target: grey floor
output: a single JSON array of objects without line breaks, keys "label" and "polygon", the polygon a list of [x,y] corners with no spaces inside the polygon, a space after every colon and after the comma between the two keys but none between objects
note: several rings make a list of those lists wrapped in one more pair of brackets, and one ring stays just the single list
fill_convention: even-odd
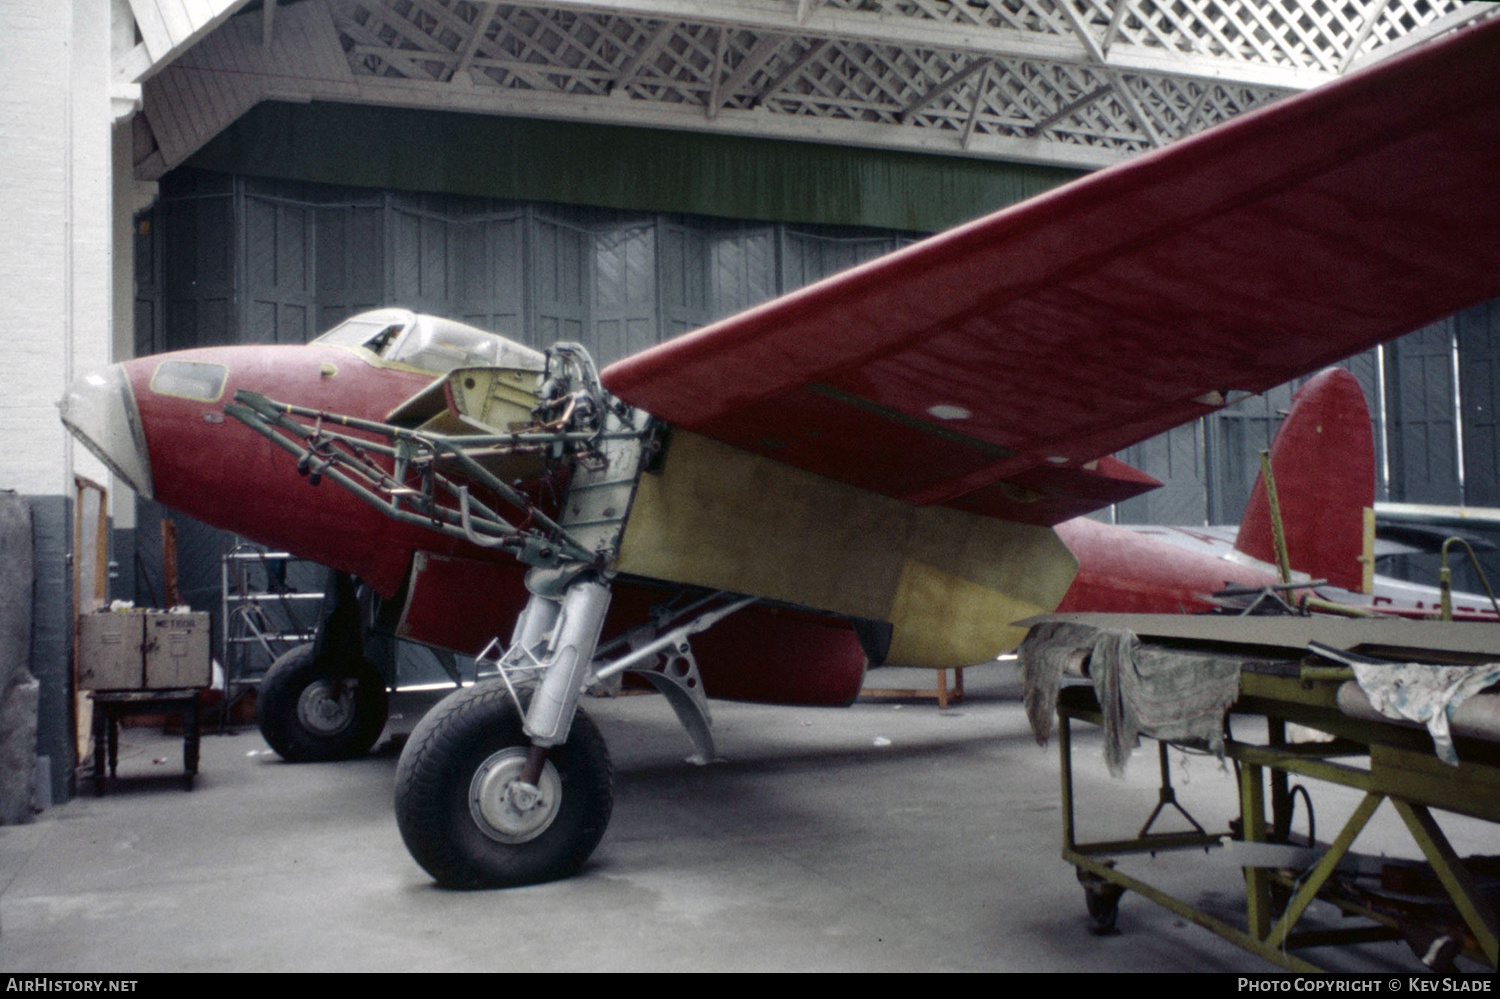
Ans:
[{"label": "grey floor", "polygon": [[[682,762],[690,747],[659,696],[587,702],[611,747],[616,773],[616,812],[603,842],[582,875],[564,882],[507,891],[456,893],[436,888],[405,852],[392,818],[391,795],[397,752],[390,741],[368,759],[340,764],[286,765],[268,750],[254,729],[204,739],[202,771],[191,794],[179,784],[181,742],[146,729],[124,731],[120,781],[101,799],[88,794],[48,811],[33,825],[0,828],[0,970],[15,972],[239,971],[724,970],[1262,971],[1270,966],[1139,897],[1125,896],[1116,936],[1092,937],[1073,871],[1060,860],[1056,751],[1037,747],[1027,728],[1012,667],[969,672],[969,699],[946,712],[929,703],[861,703],[849,709],[788,709],[715,702],[714,715],[723,762],[700,768]],[[1084,836],[1132,833],[1156,801],[1154,753],[1138,754],[1123,782],[1105,774],[1095,732],[1077,738]],[[1188,900],[1228,916],[1240,899],[1238,870],[1177,858],[1139,861],[1136,868]],[[1193,757],[1178,772],[1180,798],[1213,829],[1233,812],[1233,780],[1213,758]],[[1312,955],[1351,970],[1419,969],[1403,945]],[[1393,815],[1381,813],[1361,849],[1411,854]],[[1476,823],[1444,822],[1461,852],[1494,852],[1493,830]],[[1318,796],[1319,834],[1330,835],[1355,800],[1339,793]],[[917,679],[880,671],[871,680],[885,687]],[[392,726],[410,728],[416,709]]]}]

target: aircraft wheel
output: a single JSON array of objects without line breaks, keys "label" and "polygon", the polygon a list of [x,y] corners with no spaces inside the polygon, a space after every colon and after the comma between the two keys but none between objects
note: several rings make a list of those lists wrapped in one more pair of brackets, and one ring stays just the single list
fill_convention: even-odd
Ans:
[{"label": "aircraft wheel", "polygon": [[383,677],[375,666],[362,660],[351,667],[316,661],[311,642],[294,648],[276,660],[267,671],[257,693],[257,723],[266,742],[287,762],[328,761],[355,758],[367,753],[384,728],[388,713],[388,697]]},{"label": "aircraft wheel", "polygon": [[583,711],[577,711],[566,743],[549,749],[534,802],[516,786],[531,744],[522,730],[522,719],[504,686],[486,683],[452,693],[426,715],[409,738],[398,765],[395,798],[397,824],[411,856],[443,887],[463,889],[519,886],[569,877],[580,869],[602,838],[612,809],[612,775],[608,751],[597,728]]}]

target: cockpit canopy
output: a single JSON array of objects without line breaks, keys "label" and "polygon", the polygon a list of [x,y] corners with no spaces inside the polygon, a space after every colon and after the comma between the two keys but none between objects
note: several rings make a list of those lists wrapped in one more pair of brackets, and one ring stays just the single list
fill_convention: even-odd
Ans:
[{"label": "cockpit canopy", "polygon": [[351,317],[317,338],[314,342],[369,350],[385,361],[401,364],[438,374],[444,374],[457,368],[487,366],[545,371],[545,357],[543,353],[500,336],[454,320],[419,314],[403,309],[388,308],[370,311]]}]

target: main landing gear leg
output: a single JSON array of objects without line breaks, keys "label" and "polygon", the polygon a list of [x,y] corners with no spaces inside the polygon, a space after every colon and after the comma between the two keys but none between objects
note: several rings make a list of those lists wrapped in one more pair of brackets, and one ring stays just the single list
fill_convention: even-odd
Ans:
[{"label": "main landing gear leg", "polygon": [[[535,591],[517,622],[510,647],[501,662],[501,680],[484,682],[450,695],[430,711],[413,732],[399,761],[395,809],[401,834],[414,859],[443,886],[454,888],[508,887],[557,879],[577,872],[602,838],[612,807],[612,773],[603,738],[578,703],[610,601],[610,586],[585,574],[573,578],[556,597]],[[529,672],[536,682],[529,690],[516,688],[511,677]]]},{"label": "main landing gear leg", "polygon": [[287,762],[331,761],[363,756],[378,738],[388,719],[388,696],[384,676],[365,658],[360,610],[353,577],[336,572],[330,582],[325,600],[325,614],[315,642],[295,647],[271,664],[257,691],[257,723],[266,742]]}]

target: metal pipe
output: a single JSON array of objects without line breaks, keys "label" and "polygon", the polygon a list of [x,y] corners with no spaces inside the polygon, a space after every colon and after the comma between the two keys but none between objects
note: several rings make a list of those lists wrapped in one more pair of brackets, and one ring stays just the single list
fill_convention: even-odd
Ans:
[{"label": "metal pipe", "polygon": [[1274,548],[1281,580],[1285,584],[1291,581],[1291,571],[1278,496],[1268,450],[1260,450],[1260,456],[1263,479],[1265,484],[1272,527]]},{"label": "metal pipe", "polygon": [[690,635],[705,630],[725,617],[755,602],[756,597],[745,597],[717,610],[705,613],[684,624],[677,627],[595,672],[593,676],[594,681],[600,681],[632,668],[659,652],[680,642]]},{"label": "metal pipe", "polygon": [[1440,579],[1441,609],[1440,616],[1442,620],[1451,621],[1453,612],[1452,603],[1452,578],[1448,560],[1449,546],[1455,542],[1463,546],[1497,615],[1500,615],[1500,606],[1474,551],[1467,541],[1461,537],[1454,536],[1446,539],[1443,543],[1440,554]]},{"label": "metal pipe", "polygon": [[[515,528],[479,501],[470,499],[470,523],[465,527],[463,510],[451,510],[431,503],[421,516],[402,511],[399,497],[393,493],[389,500],[331,466],[335,463],[349,468],[376,485],[365,465],[334,449],[319,462],[318,472],[396,519],[490,547],[521,548],[524,544]],[[548,534],[547,543],[561,550],[562,557],[587,563],[595,557],[557,523],[530,503],[525,495],[493,475],[447,442],[434,442],[412,437],[403,439],[433,448],[434,443],[451,452],[469,475],[519,509]],[[276,432],[276,426],[301,439],[307,429],[284,416],[269,400],[256,396],[262,406],[246,403],[225,405],[225,411],[301,461],[315,452]],[[474,541],[475,532],[471,511],[477,506],[486,518],[481,526],[504,540],[498,545]],[[441,476],[437,479],[446,491],[458,497],[460,488]],[[322,431],[352,444],[353,439]],[[386,432],[396,432],[399,428],[384,427]]]}]

